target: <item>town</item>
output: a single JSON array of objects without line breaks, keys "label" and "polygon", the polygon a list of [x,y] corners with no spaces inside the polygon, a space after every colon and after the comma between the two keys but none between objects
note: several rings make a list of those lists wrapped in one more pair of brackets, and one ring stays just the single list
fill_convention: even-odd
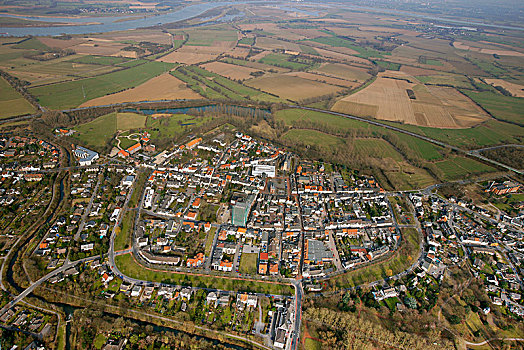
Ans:
[{"label": "town", "polygon": [[[388,269],[386,276],[366,284],[370,289],[368,303],[398,310],[422,308],[428,310],[435,305],[439,286],[450,267],[471,265],[471,273],[483,283],[486,292],[478,307],[483,316],[488,315],[493,307],[500,307],[519,318],[524,316],[522,296],[522,218],[503,216],[495,218],[479,207],[429,190],[406,193],[385,191],[373,177],[342,169],[337,170],[331,164],[304,159],[280,147],[238,132],[219,128],[204,135],[189,135],[186,142],[158,153],[145,132],[133,146],[106,156],[81,146],[74,146],[75,167],[70,168],[70,181],[58,191],[67,191],[72,206],[59,208],[53,220],[45,223],[39,239],[28,253],[33,264],[28,276],[59,291],[75,280],[92,281],[92,287],[85,293],[146,308],[158,314],[188,319],[195,324],[213,325],[215,329],[255,336],[262,344],[279,349],[295,349],[300,332],[301,304],[305,293],[322,293],[329,279],[349,271],[364,269],[392,258],[408,239],[416,243],[406,261],[410,267],[401,271]],[[51,183],[60,166],[61,148],[39,138],[4,135],[1,140],[2,170],[1,204],[3,225],[14,229],[1,237],[2,254],[6,255],[21,233],[16,231],[27,215],[40,209],[39,203],[57,195],[43,192],[43,184]],[[52,333],[52,314],[11,302],[2,307],[0,320],[6,325],[44,336]],[[161,271],[168,274],[212,277],[265,283],[290,284],[292,289],[269,289],[263,292],[244,283],[229,289],[230,284],[201,285],[188,278],[171,283],[134,269]],[[501,196],[522,191],[521,184],[509,181],[486,183],[485,193]],[[55,138],[75,132],[58,128]],[[124,345],[127,339],[113,339],[107,341]]]}]

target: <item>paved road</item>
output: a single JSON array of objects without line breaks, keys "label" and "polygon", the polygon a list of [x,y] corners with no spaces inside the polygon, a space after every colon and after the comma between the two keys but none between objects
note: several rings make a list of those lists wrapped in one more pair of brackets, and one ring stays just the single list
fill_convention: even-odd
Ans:
[{"label": "paved road", "polygon": [[61,267],[54,270],[48,274],[38,280],[34,282],[26,289],[7,304],[0,310],[0,315],[2,315],[23,299],[28,295],[33,292],[33,290],[49,279],[75,266],[85,262],[97,259],[100,256],[94,256],[79,260],[74,262],[66,261]]}]

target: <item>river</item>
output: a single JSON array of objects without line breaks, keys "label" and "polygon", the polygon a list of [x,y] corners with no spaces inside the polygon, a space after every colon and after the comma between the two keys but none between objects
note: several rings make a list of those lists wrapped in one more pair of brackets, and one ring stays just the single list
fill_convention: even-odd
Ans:
[{"label": "river", "polygon": [[[186,6],[184,8],[163,14],[146,17],[137,17],[133,19],[129,16],[83,17],[66,18],[60,17],[20,16],[15,16],[4,14],[0,14],[0,22],[2,17],[10,17],[47,22],[72,23],[75,25],[68,25],[44,27],[0,27],[0,34],[12,36],[25,36],[29,35],[38,36],[55,36],[63,34],[81,34],[98,33],[116,31],[122,31],[159,25],[181,21],[196,17],[201,15],[207,11],[220,7],[227,6],[234,4],[256,3],[256,1],[242,1],[232,2],[225,1],[221,2],[210,2]],[[286,11],[292,11],[302,13],[306,15],[314,13],[292,7],[287,7],[276,4],[274,6]],[[230,20],[243,15],[243,13],[236,15],[228,15],[222,20]]]}]

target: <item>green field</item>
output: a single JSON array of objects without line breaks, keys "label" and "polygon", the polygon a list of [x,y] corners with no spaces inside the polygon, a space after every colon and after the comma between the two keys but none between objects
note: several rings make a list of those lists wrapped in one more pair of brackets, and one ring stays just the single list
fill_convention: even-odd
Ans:
[{"label": "green field", "polygon": [[354,41],[339,37],[333,36],[329,37],[320,37],[308,40],[335,47],[342,47],[349,48],[359,53],[357,56],[365,58],[373,57],[374,58],[381,58],[385,55],[390,55],[390,53],[388,52],[379,51],[374,49],[360,46]]},{"label": "green field", "polygon": [[130,59],[121,57],[99,56],[91,55],[87,55],[85,56],[77,57],[77,58],[70,60],[69,61],[69,62],[89,64],[106,65],[113,65],[120,64],[125,62],[130,61]]},{"label": "green field", "polygon": [[209,46],[213,45],[216,41],[228,41],[230,42],[238,40],[238,36],[237,31],[232,29],[226,28],[222,26],[216,26],[214,27],[210,27],[188,31],[189,38],[186,45],[193,46]]},{"label": "green field", "polygon": [[503,143],[515,143],[519,144],[524,142],[524,134],[521,128],[511,124],[494,120],[489,120],[480,125],[472,128],[464,129],[442,129],[427,127],[422,127],[385,121],[380,122],[387,124],[425,136],[456,146],[471,149],[487,146],[495,145]]},{"label": "green field", "polygon": [[13,44],[13,48],[21,49],[42,50],[49,50],[50,48],[35,37],[33,37],[18,44],[14,45]]},{"label": "green field", "polygon": [[185,67],[181,67],[170,73],[188,84],[188,86],[196,92],[209,99],[224,99],[239,100],[252,99],[256,101],[277,102],[281,101],[279,98],[246,86],[217,74],[196,66],[189,66]]},{"label": "green field", "polygon": [[286,68],[294,70],[304,70],[312,66],[312,62],[305,60],[299,62],[292,60],[294,56],[283,54],[271,53],[260,59],[258,62],[279,67]]},{"label": "green field", "polygon": [[134,87],[139,85],[154,77],[159,75],[170,69],[175,65],[161,62],[149,62],[142,65],[119,71],[90,78],[60,83],[40,87],[30,88],[30,92],[37,97],[42,105],[52,109],[63,109],[76,107],[83,103],[92,99]]},{"label": "green field", "polygon": [[453,158],[437,162],[436,165],[443,173],[446,180],[455,180],[467,177],[473,175],[483,173],[496,171],[496,169],[492,167],[479,162],[469,158],[461,157],[455,157]]},{"label": "green field", "polygon": [[411,149],[417,153],[422,159],[430,161],[443,159],[443,155],[438,151],[442,148],[431,143],[415,137],[408,135],[402,135],[402,142],[405,142],[408,146]]},{"label": "green field", "polygon": [[395,150],[389,143],[382,139],[373,139],[357,139],[353,140],[357,152],[364,156],[376,158],[391,158],[397,161],[402,161],[403,159],[402,155]]},{"label": "green field", "polygon": [[437,75],[420,76],[416,76],[417,80],[425,84],[446,85],[452,86],[458,88],[474,89],[470,82],[466,77],[462,75],[446,74],[435,74]]},{"label": "green field", "polygon": [[292,295],[295,291],[290,285],[267,282],[250,281],[238,278],[237,279],[214,276],[199,276],[190,274],[148,269],[138,264],[133,258],[132,254],[121,255],[116,257],[115,261],[120,271],[124,274],[131,277],[144,280],[198,287],[214,288],[222,290],[254,292],[282,295]]},{"label": "green field", "polygon": [[496,93],[487,91],[483,92],[475,92],[464,90],[466,91],[461,91],[484,108],[497,119],[520,124],[521,126],[524,125],[524,98],[506,96]]},{"label": "green field", "polygon": [[256,253],[242,253],[241,256],[239,267],[239,272],[243,274],[256,275],[257,271],[257,266],[258,254]]},{"label": "green field", "polygon": [[255,38],[253,37],[242,37],[238,42],[238,44],[241,44],[251,46],[255,43]]},{"label": "green field", "polygon": [[290,141],[294,143],[310,145],[315,145],[321,148],[328,150],[339,147],[343,147],[345,144],[341,138],[314,130],[292,129],[282,136],[282,140]]},{"label": "green field", "polygon": [[380,67],[384,68],[384,69],[397,71],[400,69],[401,65],[397,63],[386,61],[372,61]]},{"label": "green field", "polygon": [[198,117],[181,114],[177,114],[166,118],[156,118],[158,119],[148,118],[147,125],[147,129],[150,134],[152,140],[164,138],[172,139],[183,134],[188,128],[200,126],[209,121],[211,117]]},{"label": "green field", "polygon": [[0,119],[21,115],[33,113],[35,110],[34,106],[32,105],[17,91],[4,79],[0,77]]},{"label": "green field", "polygon": [[94,147],[98,149],[105,146],[114,136],[118,130],[126,130],[143,128],[145,125],[146,117],[142,115],[133,113],[118,113],[114,112],[95,119],[92,121],[75,127],[77,133],[73,136],[85,144]]},{"label": "green field", "polygon": [[135,214],[133,211],[127,211],[122,219],[121,225],[122,226],[116,229],[116,234],[114,244],[114,251],[116,252],[130,247],[131,236],[134,224]]}]

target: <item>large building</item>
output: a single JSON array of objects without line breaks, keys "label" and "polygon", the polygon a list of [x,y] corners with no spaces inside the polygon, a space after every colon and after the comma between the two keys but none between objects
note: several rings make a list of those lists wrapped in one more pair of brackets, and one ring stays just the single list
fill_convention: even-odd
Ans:
[{"label": "large building", "polygon": [[78,146],[74,151],[75,156],[78,158],[79,165],[82,166],[87,166],[92,165],[92,164],[95,160],[99,158],[99,154],[97,152],[93,151],[90,150],[80,146]]},{"label": "large building", "polygon": [[236,226],[246,226],[248,217],[253,203],[256,196],[251,195],[242,202],[237,202],[233,205],[232,212],[232,224]]}]

